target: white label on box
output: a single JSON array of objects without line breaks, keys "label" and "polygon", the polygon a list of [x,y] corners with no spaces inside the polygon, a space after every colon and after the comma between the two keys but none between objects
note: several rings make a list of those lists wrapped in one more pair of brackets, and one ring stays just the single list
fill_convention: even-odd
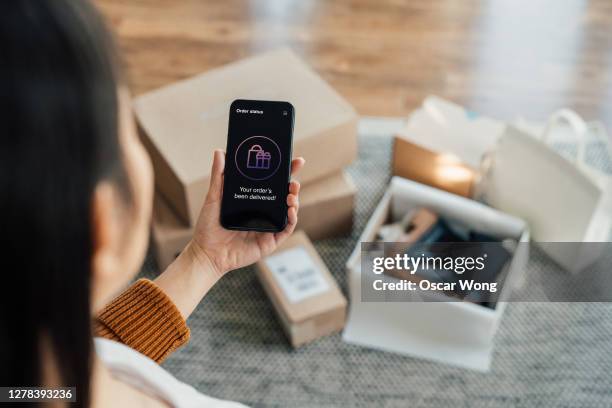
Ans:
[{"label": "white label on box", "polygon": [[304,247],[301,246],[283,251],[266,259],[266,265],[271,271],[282,290],[290,303],[297,303],[307,298],[318,295],[330,289],[321,271]]}]

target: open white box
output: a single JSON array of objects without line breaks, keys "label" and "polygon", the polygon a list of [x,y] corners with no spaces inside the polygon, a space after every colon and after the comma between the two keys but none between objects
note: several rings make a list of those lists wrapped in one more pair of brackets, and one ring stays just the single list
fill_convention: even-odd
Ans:
[{"label": "open white box", "polygon": [[501,212],[469,199],[398,177],[393,177],[389,187],[365,228],[354,251],[347,262],[350,299],[349,317],[342,339],[351,343],[434,360],[468,368],[485,371],[490,367],[494,336],[511,290],[519,284],[528,258],[528,245],[522,245],[520,251],[516,251],[510,263],[506,279],[500,291],[499,301],[494,309],[467,302],[363,302],[361,294],[361,242],[373,242],[379,227],[389,220],[398,220],[412,208],[426,207],[450,220],[459,221],[473,230],[502,239],[511,238],[521,242],[529,242],[529,234],[525,221]]}]

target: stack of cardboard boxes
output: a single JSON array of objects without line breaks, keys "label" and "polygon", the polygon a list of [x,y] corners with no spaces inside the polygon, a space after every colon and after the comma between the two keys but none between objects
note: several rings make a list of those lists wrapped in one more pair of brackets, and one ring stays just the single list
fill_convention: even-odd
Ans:
[{"label": "stack of cardboard boxes", "polygon": [[294,105],[296,112],[294,136],[294,155],[305,157],[307,164],[296,178],[302,183],[298,228],[303,230],[314,240],[346,233],[351,229],[355,186],[343,168],[357,158],[356,130],[358,117],[353,108],[290,50],[282,49],[239,61],[145,94],[135,100],[135,109],[143,140],[152,158],[156,179],[157,196],[155,200],[153,235],[160,269],[165,268],[188,242],[208,189],[213,150],[226,147],[229,106],[234,99],[260,99],[289,101]]},{"label": "stack of cardboard boxes", "polygon": [[[229,106],[234,99],[281,100],[291,102],[296,110],[293,155],[305,157],[306,165],[297,177],[302,184],[298,227],[311,239],[316,240],[348,233],[352,227],[353,205],[356,188],[343,168],[357,158],[357,114],[351,106],[289,49],[281,49],[239,61],[145,94],[135,100],[135,110],[142,139],[152,159],[156,180],[156,192],[153,221],[153,240],[159,268],[163,270],[182,250],[190,239],[209,186],[213,150],[226,148]],[[299,339],[292,339],[294,344],[302,343]]]}]

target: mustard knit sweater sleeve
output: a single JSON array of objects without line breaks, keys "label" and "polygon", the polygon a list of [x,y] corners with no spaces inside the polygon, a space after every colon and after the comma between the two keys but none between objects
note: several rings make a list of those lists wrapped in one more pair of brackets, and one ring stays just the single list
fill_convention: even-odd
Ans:
[{"label": "mustard knit sweater sleeve", "polygon": [[186,322],[173,302],[162,290],[151,281],[146,279],[140,279],[127,289],[101,311],[94,322],[94,335],[120,342],[138,351],[159,363],[179,347],[188,342],[190,335]]}]

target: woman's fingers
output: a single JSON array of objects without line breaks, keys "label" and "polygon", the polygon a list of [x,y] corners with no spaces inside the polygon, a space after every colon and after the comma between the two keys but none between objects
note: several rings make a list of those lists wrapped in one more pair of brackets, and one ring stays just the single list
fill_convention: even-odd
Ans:
[{"label": "woman's fingers", "polygon": [[288,219],[287,226],[281,232],[275,233],[274,237],[277,245],[284,241],[288,237],[292,234],[296,226],[297,222],[297,211],[296,207],[289,207],[288,214]]},{"label": "woman's fingers", "polygon": [[296,212],[299,208],[299,200],[297,195],[293,194],[289,194],[287,197],[287,204],[289,208],[294,207],[296,210]]},{"label": "woman's fingers", "polygon": [[[284,230],[275,234],[275,239],[277,244],[285,240],[294,230],[296,226],[298,218],[297,215],[299,208],[299,193],[301,185],[298,181],[292,180],[289,185],[289,193],[287,197],[288,213],[288,223]],[[301,169],[305,163],[305,160],[301,157],[293,159],[291,165],[291,174],[293,175]]]},{"label": "woman's fingers", "polygon": [[223,183],[223,178],[225,162],[225,154],[221,149],[216,149],[213,154],[213,160],[211,172],[211,178],[209,190],[206,199],[207,202],[216,201],[221,199],[221,195]]},{"label": "woman's fingers", "polygon": [[303,167],[305,163],[305,159],[303,157],[299,157],[294,159],[293,158],[291,165],[291,175],[294,175]]},{"label": "woman's fingers", "polygon": [[297,180],[292,180],[289,185],[289,193],[297,196],[299,193],[301,185],[300,184]]},{"label": "woman's fingers", "polygon": [[297,207],[290,207],[288,211],[288,226],[293,226],[294,228],[297,223]]},{"label": "woman's fingers", "polygon": [[[278,244],[288,237],[294,230],[296,226],[298,219],[297,215],[299,208],[299,200],[297,194],[290,193],[287,197],[288,213],[287,215],[288,219],[287,225],[284,230],[280,232],[275,234],[275,239]],[[299,193],[299,182],[294,189],[296,189]]]}]

